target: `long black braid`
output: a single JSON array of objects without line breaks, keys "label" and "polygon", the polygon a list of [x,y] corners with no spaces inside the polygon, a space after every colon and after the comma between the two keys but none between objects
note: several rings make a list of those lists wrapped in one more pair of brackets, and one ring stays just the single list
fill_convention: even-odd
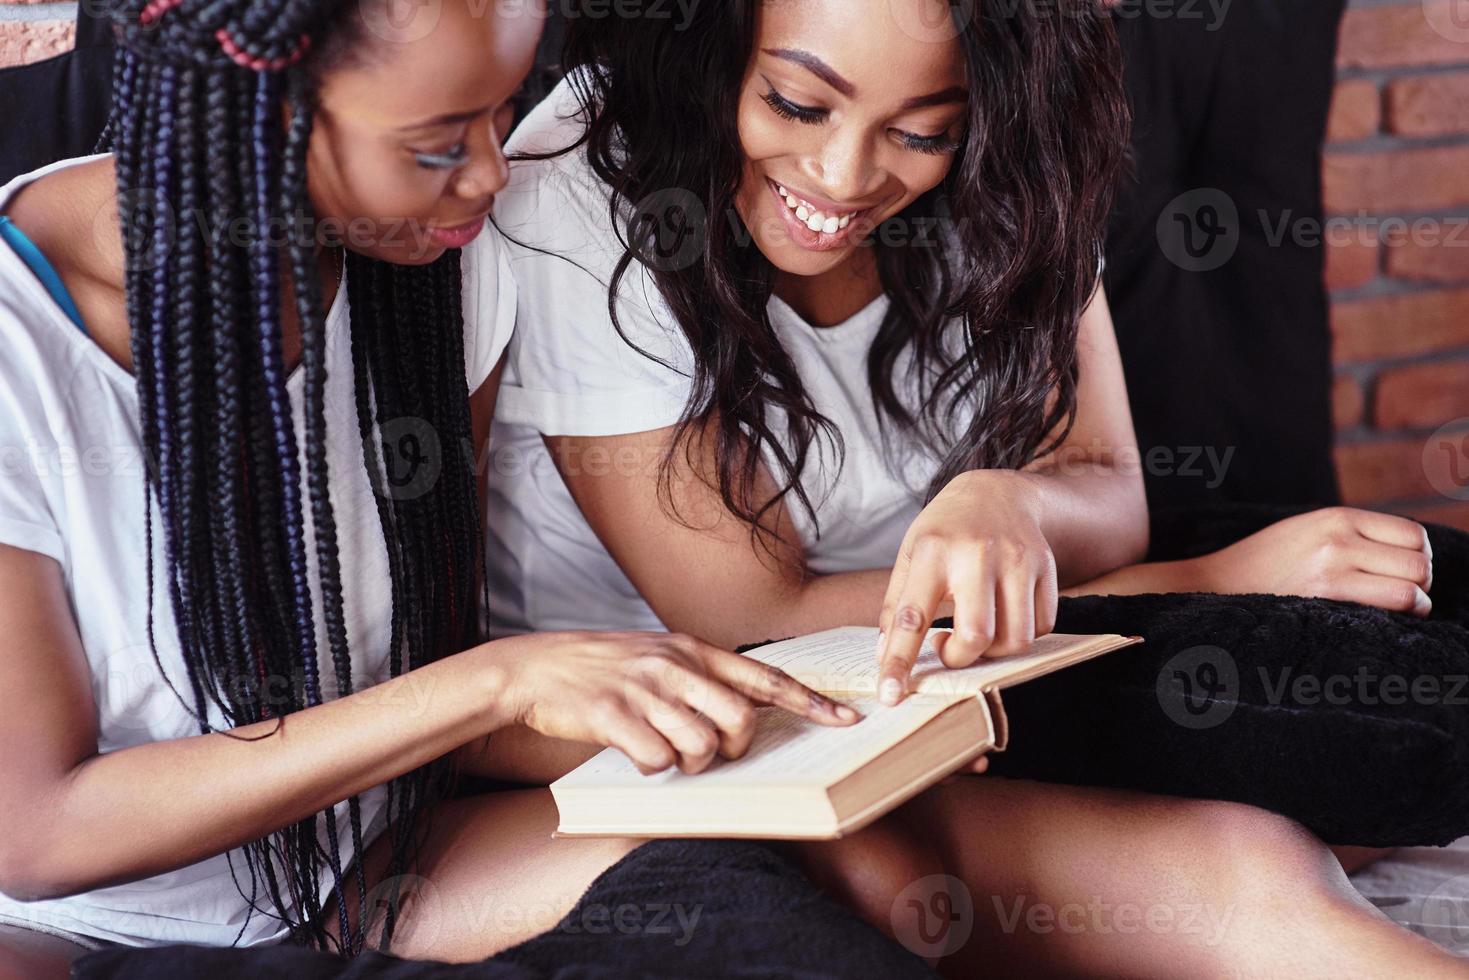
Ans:
[{"label": "long black braid", "polygon": [[[211,702],[232,727],[267,720],[282,716],[354,690],[327,458],[325,324],[314,234],[275,235],[282,228],[312,227],[305,163],[320,72],[359,41],[359,26],[339,0],[125,0],[112,12],[119,34],[111,134],[124,232],[126,291],[142,436],[152,466],[145,496],[149,586],[149,638],[158,661],[153,612],[155,573],[166,587],[189,676],[188,702],[202,732],[224,732],[208,722]],[[384,536],[393,595],[388,665],[395,676],[480,642],[484,571],[464,358],[460,254],[456,249],[428,266],[399,266],[347,253],[345,272],[359,434]],[[244,847],[250,889],[234,878],[252,909],[284,921],[294,941],[355,956],[366,941],[368,887],[357,860],[358,927],[350,931],[346,903],[339,900],[339,944],[324,929],[319,882],[329,866],[336,896],[346,894],[335,806]],[[387,791],[392,880],[407,873],[428,828],[424,816],[434,801],[453,791],[453,767],[443,758],[390,782]],[[437,440],[439,476],[429,488],[398,493],[392,442],[383,428],[406,421]],[[283,355],[282,301],[293,296],[302,342],[304,446],[298,446]],[[364,853],[360,802],[347,800],[354,854]],[[318,622],[332,659],[329,684],[319,675]],[[391,945],[397,904],[389,901],[378,946]],[[153,568],[154,510],[162,533],[163,568]],[[316,821],[326,817],[327,848],[320,847]],[[258,904],[262,880],[272,908]],[[321,595],[312,596],[312,559]]]}]

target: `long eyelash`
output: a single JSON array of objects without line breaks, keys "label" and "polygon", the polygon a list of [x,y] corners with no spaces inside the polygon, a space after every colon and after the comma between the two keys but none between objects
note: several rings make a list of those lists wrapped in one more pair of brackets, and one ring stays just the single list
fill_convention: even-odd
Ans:
[{"label": "long eyelash", "polygon": [[452,169],[463,164],[468,156],[467,150],[462,143],[444,153],[437,153],[415,152],[415,159],[419,166],[429,169]]},{"label": "long eyelash", "polygon": [[826,117],[825,110],[812,109],[795,104],[786,99],[772,89],[761,98],[778,116],[808,124],[820,124]]},{"label": "long eyelash", "polygon": [[900,133],[900,140],[905,147],[923,153],[935,155],[955,152],[962,146],[959,141],[950,139],[945,136],[933,137],[923,137],[908,133]]}]

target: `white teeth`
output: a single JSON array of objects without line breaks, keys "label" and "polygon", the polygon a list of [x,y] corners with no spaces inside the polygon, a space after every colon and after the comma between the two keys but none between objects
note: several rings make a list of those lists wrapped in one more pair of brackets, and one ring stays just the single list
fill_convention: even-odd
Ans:
[{"label": "white teeth", "polygon": [[811,231],[831,234],[848,226],[855,212],[842,215],[827,215],[808,202],[793,195],[783,185],[775,184],[777,190],[787,206],[794,211],[797,219],[806,224]]}]

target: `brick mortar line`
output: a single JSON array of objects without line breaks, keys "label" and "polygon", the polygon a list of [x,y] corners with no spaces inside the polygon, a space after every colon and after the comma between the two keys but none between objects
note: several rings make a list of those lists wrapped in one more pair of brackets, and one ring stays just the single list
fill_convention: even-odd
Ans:
[{"label": "brick mortar line", "polygon": [[1469,133],[1459,132],[1432,136],[1406,136],[1388,133],[1377,133],[1365,138],[1347,141],[1337,141],[1324,144],[1324,149],[1327,153],[1345,156],[1358,156],[1394,152],[1409,152],[1418,150],[1451,149],[1469,146]]},{"label": "brick mortar line", "polygon": [[1328,298],[1333,306],[1367,300],[1399,298],[1431,293],[1463,291],[1469,287],[1469,280],[1430,281],[1400,278],[1380,273],[1365,283],[1354,287],[1329,291]]},{"label": "brick mortar line", "polygon": [[1339,66],[1336,71],[1337,82],[1364,80],[1373,82],[1382,87],[1393,81],[1420,76],[1449,75],[1469,71],[1469,50],[1464,60],[1412,65],[1408,64],[1379,67],[1357,67]]},{"label": "brick mortar line", "polygon": [[1409,368],[1469,360],[1469,348],[1460,346],[1410,355],[1392,355],[1373,360],[1346,362],[1334,367],[1333,376],[1350,376],[1366,385],[1374,384],[1383,373]]},{"label": "brick mortar line", "polygon": [[73,21],[77,18],[77,2],[44,2],[36,4],[22,4],[0,3],[0,23],[20,23],[62,20]]},{"label": "brick mortar line", "polygon": [[1469,359],[1469,348],[1460,346],[1410,355],[1390,355],[1375,359],[1347,362],[1333,367],[1333,376],[1349,376],[1367,386],[1375,383],[1381,374],[1402,368],[1423,366]]}]

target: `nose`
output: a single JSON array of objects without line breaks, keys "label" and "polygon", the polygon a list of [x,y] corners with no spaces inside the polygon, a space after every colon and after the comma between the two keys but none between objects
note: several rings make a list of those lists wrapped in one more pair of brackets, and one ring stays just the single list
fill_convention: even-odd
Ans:
[{"label": "nose", "polygon": [[839,127],[831,130],[818,155],[808,160],[810,175],[817,183],[818,188],[834,201],[844,203],[862,200],[882,184],[883,177],[877,164],[877,155],[868,135],[856,126]]},{"label": "nose", "polygon": [[456,172],[454,190],[457,195],[468,200],[482,201],[495,196],[509,181],[509,167],[498,135],[493,128],[487,126],[477,141],[479,145],[470,145],[470,159]]}]

